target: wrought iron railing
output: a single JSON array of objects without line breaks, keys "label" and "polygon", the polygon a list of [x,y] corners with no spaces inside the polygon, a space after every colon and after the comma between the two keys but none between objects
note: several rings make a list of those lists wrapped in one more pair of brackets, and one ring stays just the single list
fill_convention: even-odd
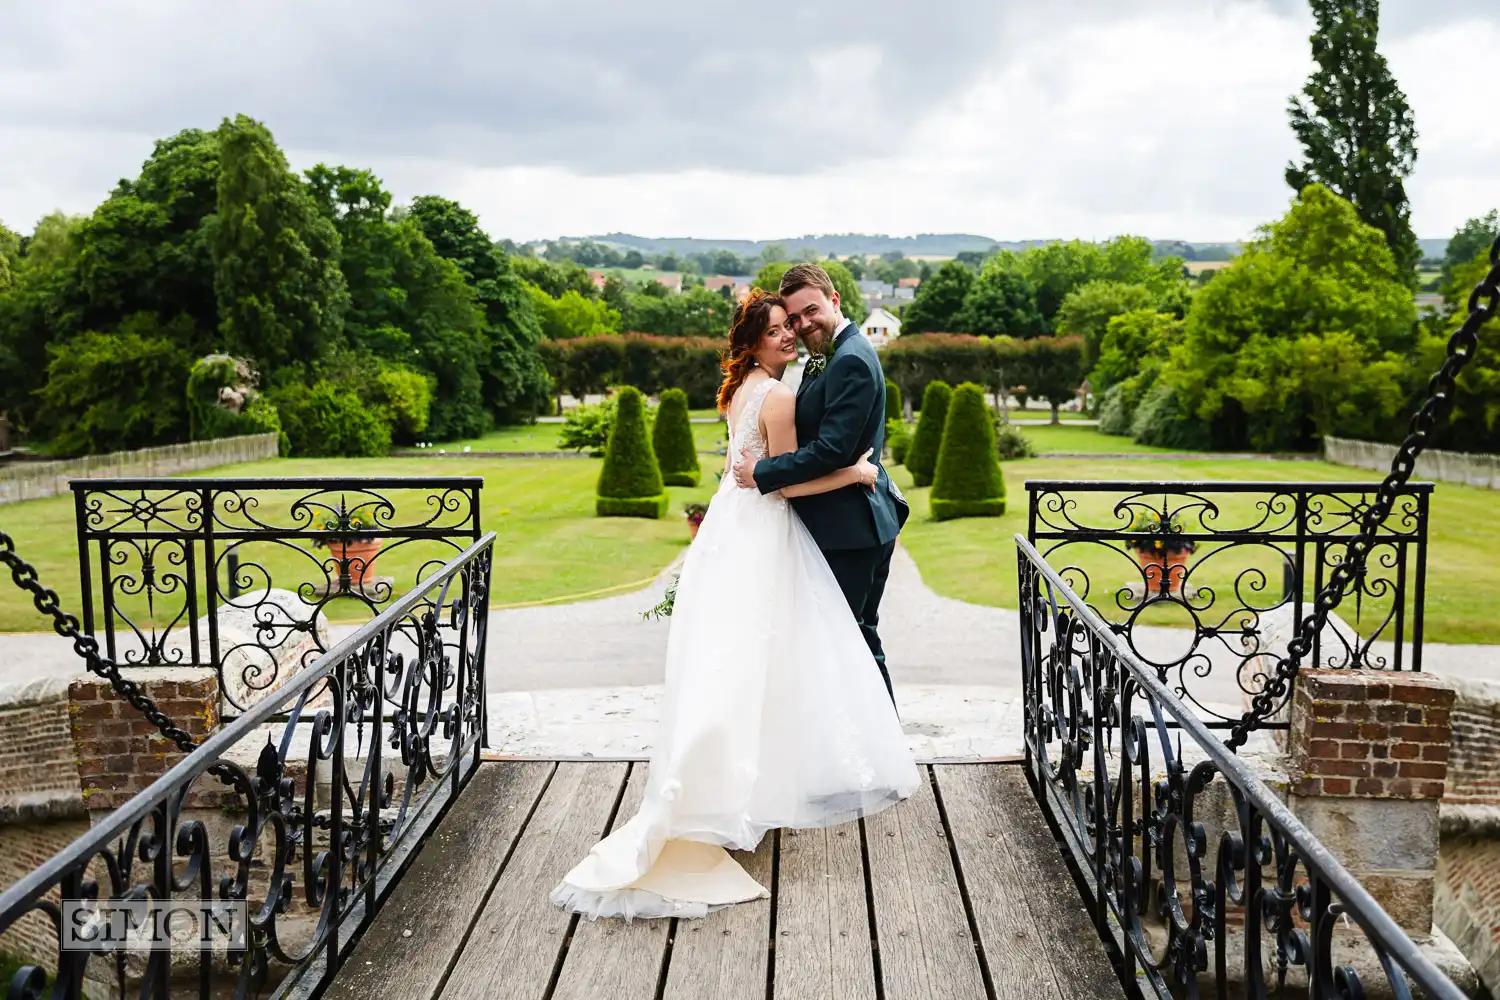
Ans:
[{"label": "wrought iron railing", "polygon": [[[478,762],[483,728],[484,650],[494,535],[490,533],[429,573],[420,583],[199,746],[175,767],[60,853],[0,895],[0,934],[24,920],[49,922],[59,944],[52,960],[21,969],[10,985],[8,999],[81,1000],[88,984],[100,983],[124,996],[253,996],[286,968],[326,982],[336,971],[353,935],[369,920],[419,835],[460,790]],[[64,900],[94,900],[106,910],[134,901],[247,902],[248,932],[242,945],[155,940],[142,952],[111,945],[66,948],[61,905]]]},{"label": "wrought iron railing", "polygon": [[[1248,701],[1266,690],[1269,668],[1312,611],[1312,601],[1343,557],[1377,489],[1372,483],[1121,482],[1029,481],[1028,538],[1074,590],[1177,697],[1192,705],[1212,729],[1238,725]],[[1427,561],[1427,529],[1432,483],[1407,484],[1397,492],[1392,516],[1377,527],[1367,561],[1342,605],[1352,631],[1326,627],[1314,635],[1306,664],[1319,666],[1420,670]],[[1260,728],[1285,728],[1279,714],[1293,695],[1291,684],[1256,724]]]},{"label": "wrought iron railing", "polygon": [[[1318,1000],[1363,997],[1356,965],[1376,968],[1396,998],[1410,997],[1413,983],[1431,1000],[1458,1000],[1463,996],[1258,776],[1198,719],[1197,715],[1063,577],[1027,540],[1018,535],[1026,768],[1038,800],[1056,829],[1079,879],[1095,926],[1121,966],[1122,979],[1148,996],[1305,996]],[[1373,963],[1358,961],[1367,948]]]},{"label": "wrought iron railing", "polygon": [[262,479],[99,479],[74,481],[84,633],[96,638],[102,658],[120,666],[204,666],[217,670],[226,719],[243,712],[332,645],[327,617],[368,617],[480,536],[480,477]]}]

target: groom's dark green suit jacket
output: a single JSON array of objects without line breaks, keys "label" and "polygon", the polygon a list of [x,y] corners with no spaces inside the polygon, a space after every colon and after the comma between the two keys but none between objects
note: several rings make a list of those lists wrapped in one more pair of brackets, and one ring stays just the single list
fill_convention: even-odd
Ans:
[{"label": "groom's dark green suit jacket", "polygon": [[[763,494],[808,481],[851,465],[873,448],[872,460],[879,466],[885,437],[885,377],[876,351],[851,321],[836,333],[834,352],[824,371],[814,376],[804,372],[795,403],[795,425],[799,446],[796,451],[760,460],[754,470],[756,485]],[[909,512],[906,502],[881,466],[874,492],[858,484],[821,494],[794,498],[791,502],[819,547],[825,551],[881,547],[895,539]]]}]

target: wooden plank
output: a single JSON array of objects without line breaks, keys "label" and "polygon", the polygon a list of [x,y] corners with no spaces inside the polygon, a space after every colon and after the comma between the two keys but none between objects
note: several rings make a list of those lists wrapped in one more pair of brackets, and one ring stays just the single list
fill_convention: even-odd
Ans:
[{"label": "wooden plank", "polygon": [[907,802],[865,821],[880,967],[886,997],[907,1000],[983,1000],[986,991],[945,834],[930,783],[926,779]]},{"label": "wooden plank", "polygon": [[876,996],[867,899],[859,825],[850,823],[831,830],[781,831],[777,887],[773,990],[775,1000],[873,1000]]},{"label": "wooden plank", "polygon": [[[764,1000],[773,900],[754,900],[715,911],[703,919],[677,921],[663,1000]],[[732,852],[735,859],[762,885],[771,887],[775,833],[768,834],[754,853]]]},{"label": "wooden plank", "polygon": [[1119,1000],[1123,991],[1019,766],[948,765],[934,770],[997,998],[1060,998],[1064,1000]]},{"label": "wooden plank", "polygon": [[627,773],[627,764],[558,764],[556,772],[463,949],[440,996],[454,1000],[537,1000],[546,995],[573,917],[552,904],[548,897],[559,880],[580,860],[605,831]]},{"label": "wooden plank", "polygon": [[[569,946],[552,1000],[652,1000],[656,997],[671,920],[655,919],[629,922],[619,919],[606,918],[595,921],[580,919]],[[634,764],[613,826],[620,826],[636,814],[642,801],[648,771],[645,765]]]},{"label": "wooden plank", "polygon": [[431,1000],[476,917],[526,819],[556,766],[549,761],[481,765],[415,858],[323,996],[329,1000],[351,1000],[377,995],[395,1000]]}]

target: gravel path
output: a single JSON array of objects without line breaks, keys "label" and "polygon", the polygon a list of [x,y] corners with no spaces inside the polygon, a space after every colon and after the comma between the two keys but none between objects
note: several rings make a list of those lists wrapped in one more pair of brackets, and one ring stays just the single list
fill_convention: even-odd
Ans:
[{"label": "gravel path", "polygon": [[[493,612],[487,657],[492,743],[498,752],[577,756],[642,756],[648,750],[662,683],[668,623],[643,621],[640,613],[654,605],[675,571],[669,568],[652,587],[633,593],[589,602]],[[1006,755],[1019,752],[1020,702],[1019,622],[1015,610],[984,607],[938,596],[924,584],[910,555],[898,547],[884,601],[881,628],[902,717],[915,752],[924,759]],[[69,643],[51,634],[0,635],[0,702],[57,690],[82,669]],[[1500,647],[1427,644],[1423,661],[1428,670],[1449,676],[1500,681]],[[1237,713],[1244,700],[1232,677],[1237,661],[1225,651],[1208,677],[1192,680],[1197,699],[1223,713]],[[1150,656],[1181,649],[1185,632],[1169,629],[1137,629],[1136,645]],[[351,627],[335,627],[335,639]]]}]

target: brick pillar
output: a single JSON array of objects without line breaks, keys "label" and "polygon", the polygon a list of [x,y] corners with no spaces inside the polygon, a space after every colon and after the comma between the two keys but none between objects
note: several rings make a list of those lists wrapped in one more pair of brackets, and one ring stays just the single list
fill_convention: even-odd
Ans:
[{"label": "brick pillar", "polygon": [[1406,931],[1419,940],[1430,937],[1433,924],[1433,893],[1439,836],[1438,807],[1443,794],[1452,739],[1450,715],[1456,694],[1451,686],[1430,674],[1351,670],[1305,670],[1300,673],[1290,716],[1288,749],[1291,765],[1290,807]]},{"label": "brick pillar", "polygon": [[[83,797],[89,811],[115,809],[163,775],[185,757],[103,679],[90,675],[74,680],[69,688],[69,711],[72,739]],[[155,668],[122,669],[122,674],[137,683],[176,724],[200,742],[218,726],[219,686],[212,668]]]}]

